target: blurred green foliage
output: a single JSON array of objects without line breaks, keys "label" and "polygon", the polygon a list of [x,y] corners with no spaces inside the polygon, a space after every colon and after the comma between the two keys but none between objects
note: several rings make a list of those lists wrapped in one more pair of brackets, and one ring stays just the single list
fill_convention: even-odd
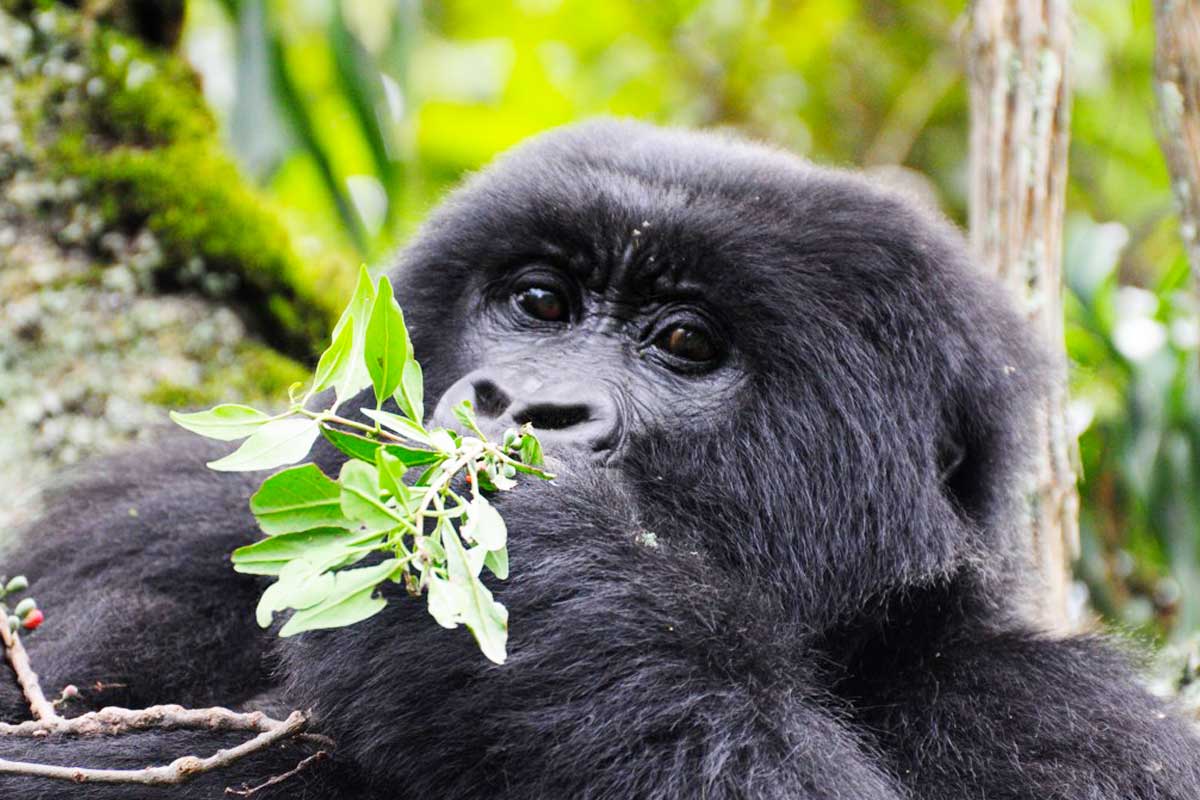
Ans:
[{"label": "blurred green foliage", "polygon": [[[303,249],[377,261],[385,257],[456,180],[531,133],[590,115],[606,112],[689,126],[730,126],[826,163],[876,167],[902,165],[957,221],[965,220],[968,123],[960,41],[965,3],[946,0],[607,0],[191,0],[186,42],[233,151],[286,209]],[[1166,171],[1153,133],[1151,4],[1076,0],[1068,258],[1068,348],[1072,359],[1072,421],[1081,435],[1083,556],[1078,569],[1096,607],[1115,621],[1158,635],[1179,635],[1200,629],[1200,390],[1197,305],[1178,238]]]}]

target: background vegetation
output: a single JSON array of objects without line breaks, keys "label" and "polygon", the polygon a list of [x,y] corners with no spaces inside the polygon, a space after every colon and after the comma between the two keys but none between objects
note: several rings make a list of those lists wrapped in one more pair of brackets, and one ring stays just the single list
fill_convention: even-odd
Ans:
[{"label": "background vegetation", "polygon": [[[666,123],[733,127],[822,162],[875,168],[883,179],[908,181],[961,223],[966,212],[967,108],[959,35],[965,3],[948,0],[605,0],[288,0],[190,0],[183,47],[198,70],[229,150],[281,209],[303,258],[346,265],[338,291],[349,291],[350,264],[383,261],[454,182],[521,138],[552,126],[599,113],[626,114]],[[1116,622],[1158,637],[1180,639],[1200,629],[1200,324],[1176,225],[1167,174],[1153,131],[1151,4],[1076,0],[1073,114],[1067,257],[1068,348],[1072,359],[1072,421],[1081,438],[1083,555],[1077,572],[1093,606]]]}]

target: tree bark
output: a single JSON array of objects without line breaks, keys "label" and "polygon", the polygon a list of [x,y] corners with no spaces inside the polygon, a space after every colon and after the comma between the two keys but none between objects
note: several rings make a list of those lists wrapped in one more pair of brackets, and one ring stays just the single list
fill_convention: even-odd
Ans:
[{"label": "tree bark", "polygon": [[1158,130],[1161,146],[1166,159],[1179,212],[1181,233],[1193,275],[1200,287],[1200,3],[1195,0],[1154,0],[1156,31],[1155,86],[1158,103]]},{"label": "tree bark", "polygon": [[1062,288],[1062,238],[1069,134],[1070,92],[1067,70],[1070,36],[1068,0],[976,0],[971,7],[968,46],[971,118],[971,180],[969,204],[971,241],[983,265],[1010,286],[1023,310],[1050,346],[1057,381],[1033,421],[1040,446],[1029,492],[1027,527],[1034,565],[1044,589],[1032,599],[1036,616],[1048,628],[1061,631],[1073,626],[1069,615],[1070,563],[1078,552],[1077,448],[1066,423],[1065,357]]}]

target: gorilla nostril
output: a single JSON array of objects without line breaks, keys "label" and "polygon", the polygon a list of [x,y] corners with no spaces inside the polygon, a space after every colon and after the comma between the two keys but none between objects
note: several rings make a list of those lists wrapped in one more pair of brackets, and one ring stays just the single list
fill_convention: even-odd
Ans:
[{"label": "gorilla nostril", "polygon": [[475,396],[475,409],[478,414],[485,417],[496,418],[505,412],[511,404],[511,398],[494,382],[485,379],[477,382],[472,386]]},{"label": "gorilla nostril", "polygon": [[536,430],[564,430],[588,422],[592,417],[586,405],[566,405],[545,403],[529,405],[514,415],[514,419],[518,424],[531,423]]}]

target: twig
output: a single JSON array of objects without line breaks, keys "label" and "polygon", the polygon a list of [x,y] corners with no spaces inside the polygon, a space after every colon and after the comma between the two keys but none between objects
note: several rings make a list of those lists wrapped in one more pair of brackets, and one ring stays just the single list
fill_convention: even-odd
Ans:
[{"label": "twig", "polygon": [[293,768],[287,772],[272,777],[268,780],[256,786],[246,789],[235,789],[226,786],[225,794],[246,797],[252,796],[265,789],[283,782],[299,773],[311,765],[328,758],[328,751],[320,750],[300,762]]},{"label": "twig", "polygon": [[3,643],[7,659],[15,673],[33,715],[38,720],[53,722],[61,719],[54,707],[46,698],[40,685],[37,674],[32,668],[29,659],[18,634],[9,630],[7,620],[2,620],[0,624],[0,639]]},{"label": "twig", "polygon": [[305,712],[295,711],[279,726],[262,732],[249,741],[235,747],[221,750],[209,757],[184,756],[167,765],[133,770],[95,769],[49,765],[0,759],[0,773],[16,774],[82,783],[128,783],[146,785],[172,785],[184,783],[199,774],[228,766],[241,759],[265,749],[276,743],[299,733],[309,721]]},{"label": "twig", "polygon": [[284,725],[285,721],[274,719],[260,712],[240,713],[223,708],[186,709],[178,705],[159,705],[140,710],[109,707],[72,718],[57,717],[52,720],[35,720],[16,724],[0,723],[0,736],[44,736],[50,734],[73,735],[116,734],[153,729],[162,730],[208,730],[269,732]]},{"label": "twig", "polygon": [[[191,755],[177,758],[168,765],[129,770],[70,767],[0,759],[0,773],[84,783],[123,783],[147,785],[174,785],[186,782],[200,774],[223,768],[288,738],[307,738],[333,745],[326,737],[304,734],[309,718],[305,712],[295,710],[282,722],[259,712],[240,713],[224,708],[187,709],[177,705],[161,705],[139,710],[110,707],[69,719],[59,716],[44,694],[19,637],[0,624],[0,639],[35,719],[18,724],[0,723],[0,736],[45,737],[51,735],[112,735],[145,730],[174,730],[253,731],[258,735],[235,747],[221,750],[206,758]],[[269,780],[264,786],[283,781],[317,759],[309,756],[288,772]]]}]

